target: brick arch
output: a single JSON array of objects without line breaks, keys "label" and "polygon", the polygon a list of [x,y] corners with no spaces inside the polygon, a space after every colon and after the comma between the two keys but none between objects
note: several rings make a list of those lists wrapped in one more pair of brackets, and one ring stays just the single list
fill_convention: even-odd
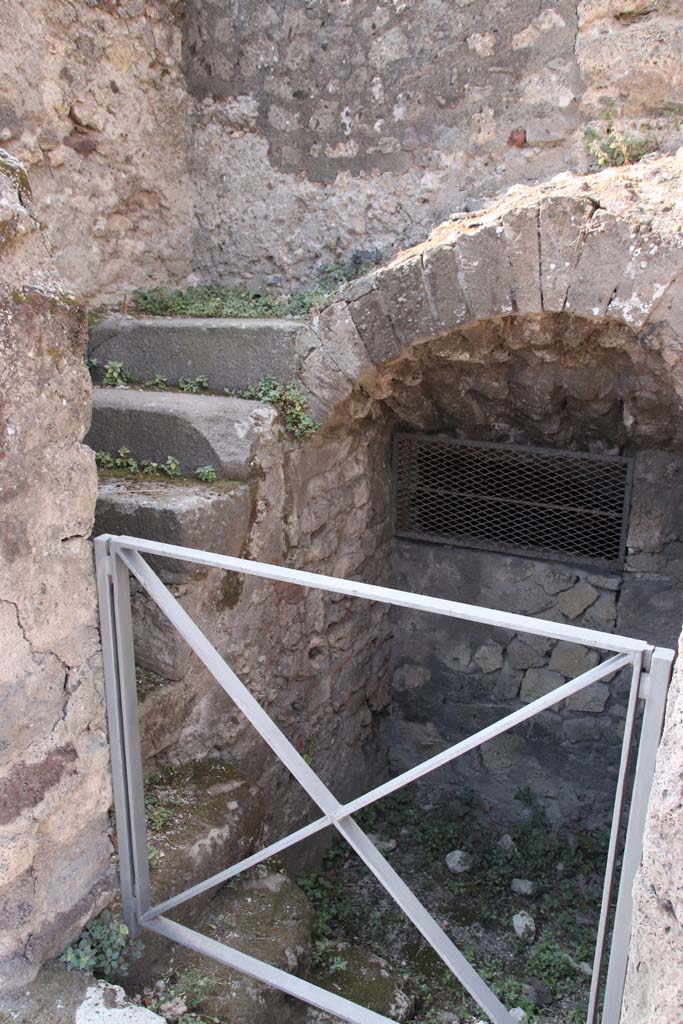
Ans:
[{"label": "brick arch", "polygon": [[483,211],[438,226],[428,240],[347,287],[338,300],[319,315],[300,340],[301,375],[320,420],[334,422],[339,407],[355,388],[371,385],[379,370],[404,356],[411,347],[493,318],[564,313],[591,319],[620,322],[630,328],[634,356],[642,348],[659,351],[683,406],[683,250],[679,238],[659,235],[643,212],[629,175],[609,172],[587,178],[570,178],[561,185],[514,191]]}]

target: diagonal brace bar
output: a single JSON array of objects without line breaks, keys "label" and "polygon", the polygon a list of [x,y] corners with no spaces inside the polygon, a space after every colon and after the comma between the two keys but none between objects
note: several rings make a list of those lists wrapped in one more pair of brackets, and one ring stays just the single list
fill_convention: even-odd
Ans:
[{"label": "diagonal brace bar", "polygon": [[[117,554],[200,658],[210,672],[292,774],[327,816],[331,817],[340,811],[341,805],[265,712],[191,618],[138,553],[117,546]],[[360,828],[352,819],[334,820],[336,827],[484,1011],[497,1024],[513,1024],[512,1019],[504,1006]],[[144,926],[150,928],[155,919],[149,918]]]},{"label": "diagonal brace bar", "polygon": [[159,914],[165,913],[184,902],[230,879],[242,871],[259,863],[350,815],[432,771],[454,760],[482,744],[502,734],[602,678],[629,664],[628,655],[617,655],[563,685],[463,740],[430,759],[346,804],[339,806],[336,812],[318,819],[240,862],[212,876],[204,881],[150,909],[142,920],[147,920]]}]

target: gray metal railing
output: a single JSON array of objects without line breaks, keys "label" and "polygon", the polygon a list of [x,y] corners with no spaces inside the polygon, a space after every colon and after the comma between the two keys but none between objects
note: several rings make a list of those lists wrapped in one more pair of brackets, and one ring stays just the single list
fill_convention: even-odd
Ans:
[{"label": "gray metal railing", "polygon": [[[602,973],[639,700],[645,704],[632,790],[601,1018],[602,1024],[618,1024],[627,964],[632,909],[631,889],[642,852],[642,838],[658,743],[661,733],[674,652],[639,640],[446,600],[130,537],[104,535],[95,540],[98,590],[124,918],[133,938],[146,928],[354,1024],[393,1024],[388,1018],[209,938],[166,917],[170,910],[332,825],[337,829],[494,1024],[513,1024],[508,1011],[352,817],[354,813],[444,765],[602,679],[630,666],[631,678],[594,961],[587,1024],[597,1022]],[[245,687],[189,615],[146,562],[142,554],[183,561],[338,594],[580,644],[613,654],[595,667],[407,771],[347,803],[340,803]],[[131,573],[322,812],[315,821],[158,905],[151,904],[130,595]]]}]

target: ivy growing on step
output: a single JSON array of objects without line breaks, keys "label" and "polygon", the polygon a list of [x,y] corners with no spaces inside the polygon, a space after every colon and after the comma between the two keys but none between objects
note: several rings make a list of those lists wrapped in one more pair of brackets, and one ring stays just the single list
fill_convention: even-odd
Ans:
[{"label": "ivy growing on step", "polygon": [[[163,463],[150,460],[138,460],[131,455],[130,450],[126,447],[121,447],[115,455],[103,450],[95,452],[96,464],[100,469],[113,472],[117,471],[126,475],[164,476],[168,478],[179,478],[183,476],[179,460],[174,455],[168,455]],[[212,466],[198,468],[195,474],[199,479],[209,483],[218,478]],[[213,477],[204,472],[209,470],[213,473]],[[198,475],[200,469],[203,475]]]}]

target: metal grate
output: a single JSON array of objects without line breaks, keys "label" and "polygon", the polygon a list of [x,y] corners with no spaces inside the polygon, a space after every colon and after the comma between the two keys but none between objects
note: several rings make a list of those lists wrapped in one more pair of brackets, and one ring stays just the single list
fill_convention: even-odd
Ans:
[{"label": "metal grate", "polygon": [[620,568],[624,560],[632,468],[630,459],[483,443],[454,441],[448,438],[401,433],[395,435],[393,455],[397,534],[402,537],[476,548],[582,562],[607,568]]}]

